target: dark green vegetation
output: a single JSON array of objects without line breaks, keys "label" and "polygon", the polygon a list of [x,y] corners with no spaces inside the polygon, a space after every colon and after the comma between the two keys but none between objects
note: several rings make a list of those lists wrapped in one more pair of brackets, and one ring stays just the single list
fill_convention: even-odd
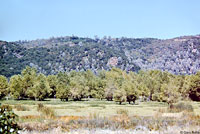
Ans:
[{"label": "dark green vegetation", "polygon": [[0,133],[3,134],[18,134],[19,132],[18,133],[19,128],[17,124],[17,117],[19,117],[15,114],[14,113],[12,110],[12,108],[8,105],[4,105],[0,106]]},{"label": "dark green vegetation", "polygon": [[5,76],[10,77],[15,74],[20,74],[21,70],[27,66],[35,67],[40,72],[46,75],[52,74],[56,74],[61,71],[66,71],[68,72],[72,70],[81,71],[85,71],[89,69],[93,72],[97,72],[97,70],[109,70],[113,67],[116,67],[126,71],[137,71],[141,69],[153,70],[158,69],[158,70],[167,71],[174,74],[193,74],[197,72],[200,67],[200,59],[199,61],[200,53],[200,36],[188,36],[171,39],[163,40],[148,38],[135,39],[131,38],[117,38],[105,37],[101,39],[97,38],[93,39],[89,38],[82,38],[73,36],[71,37],[64,37],[27,41],[8,42],[0,41],[0,74]]},{"label": "dark green vegetation", "polygon": [[170,105],[180,100],[186,100],[191,99],[195,101],[199,101],[200,99],[199,91],[200,87],[200,73],[198,72],[193,75],[176,75],[156,70],[146,71],[140,71],[137,73],[132,72],[126,73],[128,72],[113,67],[110,71],[100,71],[96,74],[89,70],[81,72],[72,71],[67,73],[68,72],[61,72],[56,75],[50,75],[46,76],[41,73],[37,73],[37,70],[34,68],[26,67],[21,73],[20,75],[13,75],[8,82],[7,78],[3,76],[0,76],[0,92],[1,98],[6,96],[18,100],[25,99],[38,100],[40,101],[46,98],[58,98],[64,101],[72,100],[76,101],[80,101],[84,98],[89,98],[106,99],[109,101],[113,100],[120,103],[127,102],[134,104],[136,100],[149,100],[162,102],[166,102]]}]

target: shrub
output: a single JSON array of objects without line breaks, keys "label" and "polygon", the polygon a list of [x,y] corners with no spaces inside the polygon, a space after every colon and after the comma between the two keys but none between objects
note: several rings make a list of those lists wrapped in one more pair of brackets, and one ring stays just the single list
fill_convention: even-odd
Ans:
[{"label": "shrub", "polygon": [[37,107],[37,111],[41,111],[44,107],[45,106],[41,103],[38,103]]},{"label": "shrub", "polygon": [[193,112],[193,106],[191,104],[183,102],[178,102],[180,103],[170,105],[168,109],[170,113],[171,112],[180,112],[184,111],[189,112]]},{"label": "shrub", "polygon": [[15,105],[14,108],[18,111],[29,111],[29,108],[21,105]]},{"label": "shrub", "polygon": [[4,103],[1,107],[1,109],[6,109],[8,111],[12,111],[12,106],[5,104]]},{"label": "shrub", "polygon": [[42,111],[41,111],[43,114],[44,115],[47,117],[53,118],[54,116],[55,118],[55,111],[52,109],[48,107],[44,107]]},{"label": "shrub", "polygon": [[37,111],[41,112],[45,117],[51,118],[55,117],[55,111],[51,108],[47,107],[40,103],[39,103],[37,107]]},{"label": "shrub", "polygon": [[19,128],[16,121],[18,117],[12,110],[12,108],[8,105],[4,105],[0,107],[0,133],[3,134],[18,134],[19,132]]}]

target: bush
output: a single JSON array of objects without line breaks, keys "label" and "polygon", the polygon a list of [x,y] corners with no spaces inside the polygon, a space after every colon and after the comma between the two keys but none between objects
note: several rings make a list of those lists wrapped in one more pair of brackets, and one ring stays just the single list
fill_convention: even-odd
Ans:
[{"label": "bush", "polygon": [[41,112],[40,111],[44,108],[44,106],[42,103],[38,103],[37,107],[37,111]]},{"label": "bush", "polygon": [[19,128],[16,121],[18,117],[12,110],[12,108],[8,105],[4,105],[0,107],[0,133],[3,134],[18,134],[19,132]]},{"label": "bush", "polygon": [[184,111],[189,112],[193,112],[193,110],[194,110],[192,105],[188,103],[182,102],[178,102],[180,103],[170,105],[168,109],[170,113],[171,112],[180,112]]},{"label": "bush", "polygon": [[14,108],[18,111],[29,111],[29,108],[26,107],[21,105],[15,105]]},{"label": "bush", "polygon": [[55,117],[55,111],[51,108],[47,107],[40,103],[39,103],[37,107],[37,111],[42,113],[45,117],[51,118]]},{"label": "bush", "polygon": [[8,111],[12,111],[12,106],[5,104],[4,103],[1,107],[1,109],[6,109]]},{"label": "bush", "polygon": [[41,111],[43,114],[44,115],[47,117],[51,118],[55,117],[55,111],[52,109],[48,107],[44,107],[42,111]]}]

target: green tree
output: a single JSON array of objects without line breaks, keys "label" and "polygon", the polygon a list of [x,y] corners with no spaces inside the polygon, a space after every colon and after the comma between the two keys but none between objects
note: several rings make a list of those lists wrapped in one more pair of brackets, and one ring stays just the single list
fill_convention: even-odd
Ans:
[{"label": "green tree", "polygon": [[106,72],[106,79],[107,81],[111,81],[115,83],[115,85],[116,83],[118,87],[121,87],[124,80],[124,78],[126,74],[126,72],[124,72],[120,69],[116,68],[112,68],[111,70]]},{"label": "green tree", "polygon": [[63,101],[68,101],[68,99],[70,96],[69,97],[70,93],[69,83],[70,81],[70,77],[67,73],[59,72],[57,75],[57,80],[55,84],[52,84],[56,86],[56,97],[62,100]]},{"label": "green tree", "polygon": [[27,66],[24,70],[23,69],[21,74],[22,74],[23,91],[24,97],[27,98],[29,97],[27,93],[32,89],[37,78],[37,70],[34,68],[29,67]]},{"label": "green tree", "polygon": [[69,90],[70,92],[69,86],[63,83],[58,83],[57,87],[56,88],[56,97],[60,99],[62,100],[60,101],[68,101],[69,95]]},{"label": "green tree", "polygon": [[86,92],[86,97],[88,97],[92,98],[96,97],[98,88],[97,77],[95,76],[91,70],[86,70],[88,71],[84,72],[84,75],[86,83],[86,89],[88,89]]},{"label": "green tree", "polygon": [[23,99],[25,95],[25,94],[23,90],[23,83],[22,76],[20,75],[15,75],[11,77],[9,83],[10,92],[11,96],[15,99]]},{"label": "green tree", "polygon": [[127,99],[125,90],[121,89],[117,89],[119,90],[115,90],[114,95],[113,94],[114,100],[115,102],[119,102],[120,106],[122,103],[122,102],[126,102],[126,98]]},{"label": "green tree", "polygon": [[71,74],[71,72],[69,76],[66,72],[60,72],[57,74],[57,78],[58,80],[57,81],[61,83],[69,84],[70,78],[71,77],[73,76],[70,76]]},{"label": "green tree", "polygon": [[47,81],[45,75],[41,74],[40,73],[37,77],[36,81],[34,81],[34,86],[29,89],[27,93],[28,97],[32,99],[39,100],[39,101],[43,100],[47,97],[48,97],[51,91],[51,90]]},{"label": "green tree", "polygon": [[0,99],[1,99],[7,95],[8,93],[8,81],[6,77],[1,75],[0,76]]},{"label": "green tree", "polygon": [[178,86],[175,84],[177,83],[171,82],[167,84],[163,84],[161,88],[161,89],[163,92],[162,91],[163,100],[161,101],[166,102],[167,102],[169,106],[172,106],[172,104],[178,102],[180,98],[181,95],[180,94],[178,91]]},{"label": "green tree", "polygon": [[166,90],[165,86],[162,87],[163,84],[167,84],[171,81],[170,80],[173,76],[173,75],[166,72],[163,72],[159,70],[151,70],[147,72],[145,73],[147,73],[146,78],[148,78],[148,80],[144,82],[147,84],[147,88],[149,89],[150,95],[150,99],[154,101],[166,101],[164,94],[164,93]]},{"label": "green tree", "polygon": [[194,101],[200,101],[200,72],[195,73],[197,74],[191,76],[190,78],[189,89],[188,93],[190,98]]},{"label": "green tree", "polygon": [[52,93],[51,91],[50,97],[53,98],[54,98],[56,94],[56,90],[58,83],[58,79],[56,75],[48,75],[47,78],[47,80],[51,89]]},{"label": "green tree", "polygon": [[106,78],[105,72],[106,74],[105,70],[100,70],[102,71],[98,71],[96,80],[97,82],[97,89],[96,98],[101,99],[105,98],[105,92],[106,84],[107,82],[105,78]]},{"label": "green tree", "polygon": [[112,101],[113,99],[114,92],[117,90],[117,86],[112,82],[108,82],[110,83],[107,83],[105,90],[105,97],[107,100],[108,101]]},{"label": "green tree", "polygon": [[171,75],[167,78],[170,78],[166,81],[163,81],[159,89],[160,90],[156,90],[152,97],[153,99],[154,100],[162,102],[166,102],[170,105],[171,105],[179,100],[181,97],[180,91],[179,91],[182,86],[182,85],[179,79],[177,79],[177,76]]},{"label": "green tree", "polygon": [[140,92],[137,87],[136,83],[135,83],[131,81],[124,81],[122,86],[122,90],[123,88],[126,94],[127,100],[129,103],[129,105],[132,101],[134,104],[137,98],[138,100],[138,98],[140,94]]},{"label": "green tree", "polygon": [[189,95],[190,89],[190,81],[192,76],[193,78],[193,75],[186,75],[183,81],[183,85],[181,89],[180,87],[180,90],[179,90],[181,94],[183,100],[184,99],[190,99]]},{"label": "green tree", "polygon": [[117,68],[112,68],[111,70],[106,72],[105,75],[106,84],[105,89],[105,97],[108,101],[112,101],[113,100],[113,96],[117,89],[118,91],[121,87],[124,80],[125,75],[126,73],[121,70]]},{"label": "green tree", "polygon": [[103,99],[105,97],[105,93],[104,90],[106,86],[106,81],[103,79],[98,78],[96,79],[97,83],[96,93],[95,97],[99,99]]},{"label": "green tree", "polygon": [[78,74],[70,78],[70,84],[69,82],[70,90],[70,97],[75,101],[79,101],[84,97],[88,96],[88,91],[89,89],[87,85],[86,87],[86,81],[83,75],[82,75],[78,73],[76,73]]}]

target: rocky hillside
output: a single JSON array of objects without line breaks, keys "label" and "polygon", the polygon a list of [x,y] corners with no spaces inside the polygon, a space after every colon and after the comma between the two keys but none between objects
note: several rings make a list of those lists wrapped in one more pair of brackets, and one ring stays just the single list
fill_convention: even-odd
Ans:
[{"label": "rocky hillside", "polygon": [[90,69],[95,72],[96,71],[102,69],[108,70],[113,67],[117,67],[127,71],[137,71],[141,69],[147,70],[150,69],[157,69],[170,72],[176,74],[191,74],[197,72],[200,68],[200,35],[195,36],[185,36],[171,39],[163,40],[151,38],[141,38],[137,39],[131,38],[117,38],[105,37],[101,39],[97,38],[93,39],[89,38],[82,38],[74,36],[71,36],[46,39],[42,39],[30,41],[20,41],[12,42],[0,41],[0,74],[8,77],[14,74],[20,73],[23,68],[28,65],[35,67],[41,72],[45,74],[54,74],[60,71],[66,71],[75,70],[80,71]]}]

